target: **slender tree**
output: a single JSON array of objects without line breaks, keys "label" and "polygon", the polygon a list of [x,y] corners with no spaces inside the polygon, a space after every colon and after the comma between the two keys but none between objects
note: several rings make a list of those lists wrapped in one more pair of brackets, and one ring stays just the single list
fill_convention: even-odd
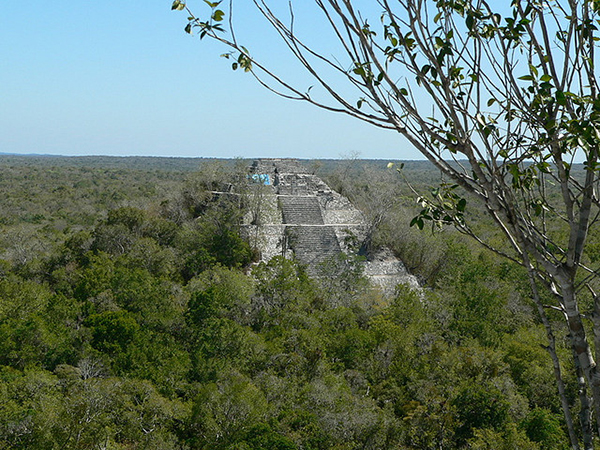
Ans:
[{"label": "slender tree", "polygon": [[[300,37],[293,4],[282,14],[279,1],[251,0],[255,8],[277,33],[291,54],[314,80],[315,90],[295,85],[251,54],[238,39],[234,25],[234,0],[225,5],[204,0],[209,8],[200,14],[182,0],[175,0],[171,8],[188,12],[187,32],[218,41],[230,49],[224,56],[233,60],[233,68],[248,71],[264,86],[284,97],[306,101],[326,110],[347,114],[377,127],[400,133],[450,181],[421,199],[424,208],[412,223],[422,229],[426,221],[456,226],[488,248],[528,269],[539,311],[546,328],[572,447],[591,449],[593,438],[600,433],[600,376],[590,342],[600,336],[600,299],[595,292],[599,272],[585,263],[585,245],[589,230],[599,217],[598,178],[598,147],[600,143],[600,102],[596,64],[600,2],[596,0],[515,0],[499,7],[486,0],[314,0],[310,3],[324,20],[334,42],[315,41],[314,36]],[[580,438],[576,437],[554,347],[554,332],[545,312],[550,308],[559,311],[565,319],[580,386]],[[468,225],[467,201],[483,204],[504,240],[485,239]],[[594,321],[584,321],[586,296],[595,301]],[[536,288],[544,288],[554,299],[545,303]],[[559,195],[549,195],[548,185],[558,186]],[[574,170],[577,161],[583,161],[583,171]],[[332,48],[340,50],[331,56]]]}]

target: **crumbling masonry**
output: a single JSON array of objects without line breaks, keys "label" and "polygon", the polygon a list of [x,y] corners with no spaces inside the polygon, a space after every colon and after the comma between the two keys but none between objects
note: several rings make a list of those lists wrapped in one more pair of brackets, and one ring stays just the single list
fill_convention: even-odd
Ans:
[{"label": "crumbling masonry", "polygon": [[[260,251],[262,260],[267,261],[278,254],[287,257],[293,255],[313,273],[316,267],[341,252],[350,253],[355,245],[364,239],[366,230],[365,217],[347,199],[334,191],[319,178],[311,174],[296,161],[287,159],[262,159],[254,162],[250,169],[251,177],[254,181],[250,197],[251,207],[245,222],[244,228],[251,245]],[[417,279],[407,272],[402,262],[393,256],[389,250],[383,250],[364,263],[364,274],[386,293],[392,293],[397,284],[402,283],[418,288]]]}]

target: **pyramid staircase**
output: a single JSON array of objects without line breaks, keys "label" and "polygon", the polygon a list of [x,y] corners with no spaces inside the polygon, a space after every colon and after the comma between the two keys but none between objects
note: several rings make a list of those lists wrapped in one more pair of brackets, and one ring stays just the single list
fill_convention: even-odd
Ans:
[{"label": "pyramid staircase", "polygon": [[318,264],[340,253],[341,249],[333,226],[324,225],[320,204],[316,196],[279,196],[284,225],[286,225],[285,232],[289,247],[293,250],[296,257],[300,262],[308,266],[309,271],[314,271]]},{"label": "pyramid staircase", "polygon": [[318,199],[316,196],[279,196],[283,218],[283,223],[288,224],[317,225],[323,225],[324,223]]},{"label": "pyramid staircase", "polygon": [[[309,172],[297,161],[285,159],[262,159],[254,162],[251,168],[251,174],[269,174],[269,183],[265,183],[270,192],[263,199],[266,220],[262,220],[260,225],[251,223],[251,218],[247,219],[246,234],[254,239],[254,245],[260,249],[262,259],[266,261],[273,257],[280,255],[287,257],[289,251],[293,252],[297,260],[306,266],[309,273],[319,276],[319,264],[340,254],[351,252],[350,243],[363,238],[365,230],[364,216],[345,198],[334,191],[319,178]],[[399,282],[420,288],[417,279],[407,272],[402,262],[396,258],[388,249],[384,249],[369,260],[364,262],[364,274],[386,294],[393,295],[395,287]]]}]

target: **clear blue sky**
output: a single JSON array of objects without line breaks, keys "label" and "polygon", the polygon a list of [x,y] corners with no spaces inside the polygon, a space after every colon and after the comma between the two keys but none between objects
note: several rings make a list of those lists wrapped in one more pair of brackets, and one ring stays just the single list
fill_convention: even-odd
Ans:
[{"label": "clear blue sky", "polygon": [[[229,62],[219,56],[223,49],[184,34],[185,14],[170,11],[171,0],[109,0],[82,2],[58,0],[33,0],[23,3],[0,1],[0,152],[80,155],[84,154],[221,157],[266,157],[335,158],[358,151],[363,158],[413,159],[418,157],[398,135],[364,125],[348,117],[319,111],[308,105],[279,98],[259,86],[249,75],[231,70]],[[269,35],[253,24],[252,34],[256,47],[269,40]]]}]

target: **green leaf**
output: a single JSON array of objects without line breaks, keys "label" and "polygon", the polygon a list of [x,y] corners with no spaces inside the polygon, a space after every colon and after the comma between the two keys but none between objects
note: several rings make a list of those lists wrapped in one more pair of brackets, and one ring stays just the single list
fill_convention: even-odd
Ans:
[{"label": "green leaf", "polygon": [[412,227],[415,225],[421,230],[423,230],[424,226],[424,222],[422,218],[419,216],[417,216],[412,219],[410,223],[410,227]]},{"label": "green leaf", "polygon": [[172,5],[171,10],[175,10],[179,11],[184,9],[185,7],[185,2],[180,0],[174,0],[173,4]]},{"label": "green leaf", "polygon": [[191,35],[192,33],[192,27],[191,23],[188,23],[185,27],[185,32]]},{"label": "green leaf", "polygon": [[353,73],[357,74],[358,75],[364,76],[365,75],[365,71],[363,67],[360,66],[353,69]]},{"label": "green leaf", "polygon": [[496,101],[496,99],[494,98],[490,98],[487,103],[488,108],[489,107],[493,105]]},{"label": "green leaf", "polygon": [[538,69],[533,65],[530,64],[529,67],[532,74],[537,77],[538,73]]},{"label": "green leaf", "polygon": [[535,79],[534,78],[532,75],[525,75],[518,78],[518,79],[527,81],[531,81]]},{"label": "green leaf", "polygon": [[469,14],[468,14],[465,20],[467,28],[470,30],[473,30],[474,23],[474,19],[473,15]]},{"label": "green leaf", "polygon": [[214,20],[218,22],[222,21],[225,14],[222,10],[216,10],[213,14],[212,16],[213,20]]}]

